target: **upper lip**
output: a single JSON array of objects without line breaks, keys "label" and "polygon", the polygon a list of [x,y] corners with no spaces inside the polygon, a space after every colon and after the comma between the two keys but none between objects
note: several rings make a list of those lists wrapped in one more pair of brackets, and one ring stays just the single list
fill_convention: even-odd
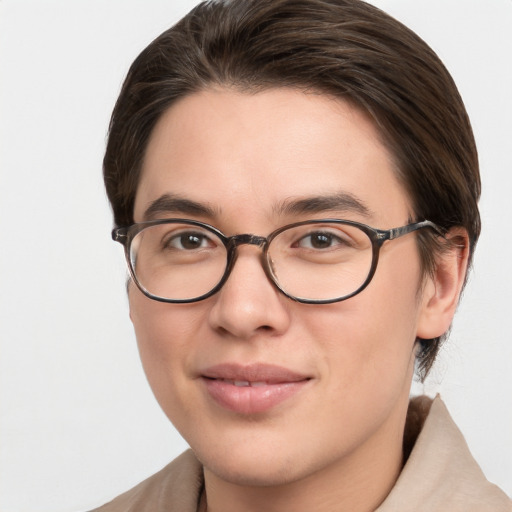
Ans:
[{"label": "upper lip", "polygon": [[307,380],[311,378],[310,376],[297,372],[287,368],[272,364],[256,363],[246,365],[242,365],[237,363],[223,363],[206,368],[200,372],[202,377],[213,379],[220,379],[232,381],[263,382],[274,384],[289,382],[297,382]]}]

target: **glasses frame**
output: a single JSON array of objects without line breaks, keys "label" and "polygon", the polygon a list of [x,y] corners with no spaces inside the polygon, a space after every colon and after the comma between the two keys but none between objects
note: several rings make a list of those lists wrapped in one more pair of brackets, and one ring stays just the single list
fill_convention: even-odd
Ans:
[{"label": "glasses frame", "polygon": [[[262,248],[261,261],[264,271],[268,278],[280,292],[290,299],[300,303],[309,304],[327,304],[344,301],[358,294],[368,286],[376,272],[381,247],[386,241],[390,241],[424,228],[431,228],[440,236],[444,236],[441,229],[433,222],[425,220],[386,230],[377,229],[356,221],[329,218],[323,219],[311,219],[286,225],[275,230],[266,237],[249,234],[239,234],[231,236],[226,236],[218,229],[208,224],[196,220],[176,218],[171,218],[135,223],[129,226],[114,228],[112,232],[112,239],[123,245],[126,260],[131,278],[142,293],[147,297],[153,300],[166,303],[193,303],[209,298],[219,291],[228,279],[238,256],[237,248],[241,245],[255,245]],[[272,270],[268,255],[268,248],[274,238],[288,229],[309,224],[333,224],[353,226],[363,231],[370,239],[372,246],[372,262],[367,278],[353,293],[331,299],[308,299],[291,295],[282,288]],[[132,265],[130,254],[131,243],[137,234],[149,227],[165,224],[177,224],[188,224],[199,227],[213,233],[222,241],[227,251],[227,259],[226,266],[223,276],[214,288],[207,293],[193,299],[170,299],[154,295],[148,291],[139,283]]]}]

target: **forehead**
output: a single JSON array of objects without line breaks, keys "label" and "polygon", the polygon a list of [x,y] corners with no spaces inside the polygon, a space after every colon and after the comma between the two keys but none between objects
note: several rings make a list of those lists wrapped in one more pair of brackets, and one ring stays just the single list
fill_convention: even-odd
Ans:
[{"label": "forehead", "polygon": [[283,211],[287,202],[308,198],[344,194],[355,198],[385,222],[387,217],[399,216],[401,221],[409,208],[406,194],[395,176],[392,156],[381,141],[379,134],[368,116],[347,102],[317,94],[311,94],[289,89],[276,89],[250,94],[224,89],[209,89],[185,97],[172,106],[161,118],[154,129],[147,148],[135,205],[135,221],[141,221],[147,208],[162,195],[178,196],[206,205],[214,217],[252,215],[258,212],[269,217]]}]

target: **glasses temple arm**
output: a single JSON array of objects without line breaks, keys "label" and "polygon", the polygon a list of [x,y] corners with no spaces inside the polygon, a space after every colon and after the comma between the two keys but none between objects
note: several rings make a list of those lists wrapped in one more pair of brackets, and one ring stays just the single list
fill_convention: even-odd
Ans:
[{"label": "glasses temple arm", "polygon": [[409,224],[404,226],[391,229],[387,232],[387,240],[392,240],[400,237],[410,233],[417,230],[427,227],[434,229],[440,236],[444,236],[441,230],[437,225],[430,221],[425,220],[420,222]]}]

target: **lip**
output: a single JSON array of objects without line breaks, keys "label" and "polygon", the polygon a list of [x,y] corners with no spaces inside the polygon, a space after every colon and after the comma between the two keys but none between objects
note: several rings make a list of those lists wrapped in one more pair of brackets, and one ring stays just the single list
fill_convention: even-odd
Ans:
[{"label": "lip", "polygon": [[226,409],[237,413],[246,415],[262,413],[270,410],[301,391],[310,381],[311,377],[280,366],[260,363],[245,365],[230,363],[225,363],[210,367],[202,371],[200,376],[208,394],[217,404]]}]

